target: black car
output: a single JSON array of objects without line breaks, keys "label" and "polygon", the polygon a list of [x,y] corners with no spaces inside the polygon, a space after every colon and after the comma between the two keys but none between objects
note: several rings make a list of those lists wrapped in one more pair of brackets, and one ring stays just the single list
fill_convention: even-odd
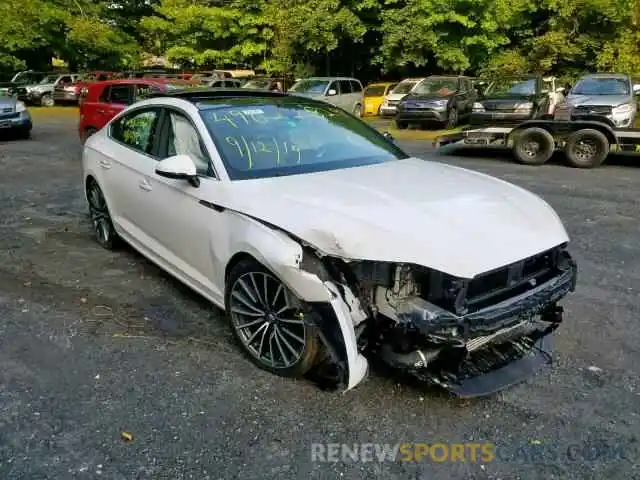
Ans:
[{"label": "black car", "polygon": [[479,96],[474,105],[470,119],[470,123],[475,126],[480,126],[490,124],[517,124],[527,120],[537,118],[548,112],[550,99],[549,93],[544,90],[543,78],[538,75],[526,75],[515,77],[504,77],[476,82],[476,87],[479,92]]},{"label": "black car", "polygon": [[419,123],[423,124],[435,122],[443,125],[448,128],[454,128],[461,119],[468,117],[471,113],[473,105],[478,95],[473,88],[471,78],[462,76],[430,76],[423,80],[407,95],[401,100],[397,107],[396,122],[397,128],[402,129],[407,127],[409,123]]}]

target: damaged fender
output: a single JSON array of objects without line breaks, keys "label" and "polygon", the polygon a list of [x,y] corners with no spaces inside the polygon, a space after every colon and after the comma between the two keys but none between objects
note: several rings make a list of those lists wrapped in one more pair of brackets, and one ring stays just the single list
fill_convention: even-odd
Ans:
[{"label": "damaged fender", "polygon": [[[340,372],[339,382],[348,390],[354,387],[364,379],[368,370],[368,361],[358,352],[354,321],[363,321],[364,315],[354,297],[346,287],[343,295],[337,285],[326,278],[320,278],[322,272],[314,270],[308,271],[303,268],[303,258],[307,253],[300,244],[284,232],[257,220],[239,213],[237,218],[245,220],[242,238],[231,238],[235,253],[243,252],[252,256],[270,270],[290,289],[292,293],[312,307],[311,321],[318,330]],[[344,297],[350,302],[345,302]]]}]

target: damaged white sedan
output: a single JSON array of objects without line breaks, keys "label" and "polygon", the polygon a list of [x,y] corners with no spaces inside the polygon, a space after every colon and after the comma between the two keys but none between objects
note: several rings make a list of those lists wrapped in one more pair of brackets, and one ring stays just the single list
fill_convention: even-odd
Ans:
[{"label": "damaged white sedan", "polygon": [[350,389],[364,380],[371,363],[379,363],[464,396],[486,395],[518,382],[550,362],[550,337],[564,317],[558,302],[575,288],[577,268],[566,248],[569,237],[555,212],[542,199],[518,187],[479,173],[409,157],[389,138],[339,108],[318,101],[274,93],[239,90],[179,92],[144,100],[127,108],[87,141],[83,152],[84,188],[96,237],[103,246],[113,249],[121,239],[228,313],[238,343],[258,366],[281,376],[308,376],[327,386]]}]

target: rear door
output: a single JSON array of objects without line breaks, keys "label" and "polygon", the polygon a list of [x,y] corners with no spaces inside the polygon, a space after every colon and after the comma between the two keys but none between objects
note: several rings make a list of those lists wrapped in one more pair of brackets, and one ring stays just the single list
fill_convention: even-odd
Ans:
[{"label": "rear door", "polygon": [[363,100],[364,102],[363,96],[364,94],[362,85],[359,81],[355,80],[350,80],[351,87],[352,91],[352,101],[354,106],[357,104],[363,105]]},{"label": "rear door", "polygon": [[353,111],[353,106],[355,105],[351,83],[347,80],[339,80],[338,82],[340,91],[339,96],[339,106],[349,112]]},{"label": "rear door", "polygon": [[99,163],[101,170],[100,182],[103,186],[112,210],[112,217],[136,242],[137,246],[144,246],[154,250],[153,239],[150,239],[145,227],[147,212],[146,204],[150,190],[149,177],[153,174],[157,158],[157,134],[161,111],[161,107],[147,107],[132,110],[116,120],[110,125],[107,133],[112,141],[107,144],[111,147],[101,153],[106,157]]}]

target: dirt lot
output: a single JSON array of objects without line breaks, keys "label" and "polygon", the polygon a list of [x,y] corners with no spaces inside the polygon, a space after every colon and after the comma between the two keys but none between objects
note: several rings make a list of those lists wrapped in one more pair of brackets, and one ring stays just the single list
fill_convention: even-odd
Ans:
[{"label": "dirt lot", "polygon": [[[100,249],[91,236],[81,189],[80,150],[73,116],[37,118],[32,141],[0,141],[0,480],[82,479],[232,479],[342,478],[421,479],[627,479],[640,478],[639,456],[640,418],[640,239],[638,235],[640,168],[618,164],[591,171],[573,170],[557,164],[531,169],[500,159],[435,154],[419,144],[407,144],[407,149],[428,158],[480,170],[534,190],[554,206],[566,223],[580,268],[579,290],[564,303],[569,317],[555,338],[556,364],[525,383],[486,400],[463,402],[374,375],[355,390],[346,394],[324,393],[307,383],[282,380],[257,370],[239,353],[220,314],[129,249],[114,254]],[[396,444],[406,442],[495,444],[496,457],[491,463],[467,462],[312,462],[311,442]],[[121,440],[122,430],[133,434],[133,442]]]}]

